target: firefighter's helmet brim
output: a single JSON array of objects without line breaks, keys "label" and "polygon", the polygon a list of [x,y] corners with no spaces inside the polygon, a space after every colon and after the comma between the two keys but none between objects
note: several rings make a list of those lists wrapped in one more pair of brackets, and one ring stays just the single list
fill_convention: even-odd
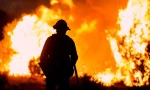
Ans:
[{"label": "firefighter's helmet brim", "polygon": [[61,29],[70,30],[70,29],[67,25],[66,21],[61,19],[60,20],[59,19],[53,27],[55,29]]}]

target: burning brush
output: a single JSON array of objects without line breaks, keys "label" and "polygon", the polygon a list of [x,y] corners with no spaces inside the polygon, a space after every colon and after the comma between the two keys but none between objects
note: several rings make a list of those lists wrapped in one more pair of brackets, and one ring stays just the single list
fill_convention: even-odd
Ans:
[{"label": "burning brush", "polygon": [[[136,86],[149,85],[150,69],[150,43],[149,45],[150,39],[150,16],[149,18],[150,9],[149,11],[150,1],[148,0],[129,0],[128,3],[127,8],[123,10],[120,10],[118,20],[119,29],[112,30],[112,32],[108,31],[107,32],[108,37],[107,38],[109,41],[110,45],[116,64],[117,69],[114,73],[109,69],[108,68],[105,72],[101,72],[95,75],[95,79],[97,79],[105,85],[107,86],[111,86],[115,83],[121,81],[123,81],[124,84],[128,86]],[[60,17],[65,19],[71,22],[75,20],[72,14],[63,17],[61,9],[52,10],[44,6],[42,6],[38,8],[36,13],[27,15],[23,15],[19,20],[15,20],[10,24],[8,24],[5,28],[6,33],[7,31],[7,38],[5,39],[9,39],[5,42],[10,44],[7,46],[13,49],[13,55],[11,52],[11,56],[9,59],[11,60],[7,66],[9,70],[9,75],[12,76],[12,75],[17,76],[29,76],[36,75],[34,76],[41,74],[41,72],[39,68],[39,66],[37,66],[39,56],[46,38],[55,32],[51,25],[54,21],[58,20]],[[81,32],[86,32],[90,33],[97,23],[94,19],[92,24],[83,22],[83,26],[81,25],[82,29],[77,32],[79,34],[83,33]],[[68,3],[69,7],[73,8],[72,1],[68,2],[65,0],[65,4]],[[52,0],[53,2],[54,6],[57,3]],[[90,27],[91,31],[86,31],[86,29],[89,29]]]},{"label": "burning brush", "polygon": [[149,0],[129,0],[127,7],[125,10],[121,10],[119,14],[119,18],[118,23],[120,26],[120,30],[114,30],[116,34],[111,34],[108,38],[109,41],[116,61],[119,72],[125,81],[126,85],[132,86],[133,85],[141,86],[143,85],[147,85],[149,84],[150,70],[150,56],[149,51],[150,31],[150,19],[149,14],[150,12],[149,7],[150,3]]}]

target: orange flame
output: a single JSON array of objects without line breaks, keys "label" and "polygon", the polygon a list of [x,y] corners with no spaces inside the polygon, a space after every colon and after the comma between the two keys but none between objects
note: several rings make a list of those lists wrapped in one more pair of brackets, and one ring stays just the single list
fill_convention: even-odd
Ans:
[{"label": "orange flame", "polygon": [[[54,10],[48,8],[44,6],[40,6],[36,11],[36,13],[35,14],[25,15],[20,19],[15,22],[12,22],[10,25],[6,26],[6,30],[8,35],[11,39],[11,47],[15,52],[15,54],[11,56],[11,60],[8,66],[9,66],[9,75],[21,75],[30,76],[31,74],[29,68],[29,63],[34,57],[35,61],[39,56],[44,43],[47,37],[51,35],[53,33],[55,33],[55,30],[51,27],[58,19],[63,18],[69,22],[72,21],[74,21],[74,16],[71,14],[67,16],[63,16],[62,13],[62,11],[60,9]],[[77,29],[77,33],[78,35],[84,32],[91,32],[97,22],[96,20],[92,20],[92,22],[90,23],[86,21],[82,24],[80,29]],[[8,30],[12,28],[13,29],[9,31]],[[11,27],[15,27],[13,28]],[[92,29],[89,29],[90,28]]]},{"label": "orange flame", "polygon": [[50,3],[52,5],[59,4],[57,3],[62,3],[67,5],[71,8],[73,8],[74,5],[72,0],[51,0]]},{"label": "orange flame", "polygon": [[37,59],[40,54],[43,44],[46,39],[53,31],[52,27],[51,27],[41,20],[39,20],[37,16],[34,15],[32,16],[27,15],[23,17],[22,20],[19,21],[16,27],[16,29],[15,27],[11,36],[12,46],[12,47],[16,52],[16,54],[12,56],[12,63],[11,61],[9,65],[10,67],[10,74],[14,74],[14,75],[18,74],[23,75],[29,75],[30,73],[28,67],[29,60],[33,58],[33,57]]},{"label": "orange flame", "polygon": [[[150,19],[148,15],[149,1],[147,0],[129,0],[128,4],[126,9],[122,10],[120,10],[117,24],[118,23],[120,27],[120,29],[115,29],[114,32],[109,32],[107,31],[108,36],[107,38],[109,41],[110,46],[113,53],[114,58],[116,62],[117,71],[114,73],[109,69],[111,68],[108,69],[104,72],[96,74],[95,77],[100,82],[107,86],[110,86],[117,82],[122,81],[128,86],[132,86],[135,85],[140,86],[146,84],[150,84],[148,83],[150,68],[150,61],[146,49],[149,41],[150,33],[149,31],[150,27],[149,21]],[[73,14],[64,15],[62,14],[62,10],[58,8],[58,9],[53,10],[48,8],[44,6],[42,6],[37,9],[36,13],[22,16],[20,20],[14,20],[10,25],[6,26],[6,28],[8,32],[7,33],[11,40],[11,48],[16,52],[12,54],[10,63],[9,64],[9,75],[20,75],[31,76],[31,74],[29,68],[29,63],[32,58],[38,59],[44,43],[47,37],[51,35],[53,33],[55,33],[55,31],[52,27],[55,21],[61,18],[65,18],[68,22],[73,21],[75,21],[74,16]],[[90,33],[94,30],[95,30],[98,20],[94,19],[89,22],[89,20],[84,20],[81,24],[79,28],[77,28],[76,34],[79,35],[85,33]],[[62,3],[69,6],[71,8],[75,7],[74,6],[73,1],[71,0],[62,0]],[[138,68],[141,64],[141,60],[144,60],[144,68],[145,72],[144,73]],[[56,5],[60,3],[60,0],[51,0],[50,4],[52,5]],[[89,68],[85,65],[83,65],[84,67],[84,71],[85,71]],[[81,51],[80,47],[77,46],[78,51]],[[89,48],[86,44],[84,48]],[[74,37],[78,39],[78,36]],[[84,43],[81,44],[84,46]],[[1,58],[0,61],[1,63]]]},{"label": "orange flame", "polygon": [[[13,55],[11,59],[13,60],[9,63],[9,66],[10,70],[9,74],[12,75],[30,75],[30,72],[28,68],[29,61],[33,58],[37,59],[40,55],[40,53],[43,47],[43,45],[47,37],[51,35],[51,34],[56,32],[55,31],[51,26],[50,27],[46,21],[46,18],[49,16],[42,16],[41,18],[35,14],[33,15],[26,15],[21,18],[17,23],[16,27],[14,28],[12,34],[11,32],[7,33],[10,35],[12,44],[11,43],[11,48],[15,50],[16,52],[17,53]],[[52,11],[51,11],[46,8],[43,7],[43,6],[38,10],[43,10],[44,15],[46,14],[44,13],[51,12],[52,14]],[[55,18],[54,16],[53,20]]]},{"label": "orange flame", "polygon": [[[116,30],[115,34],[117,35],[113,34],[107,37],[110,42],[111,48],[113,52],[117,65],[119,72],[123,78],[125,84],[130,86],[135,85],[142,86],[140,85],[150,84],[148,83],[149,73],[150,69],[147,67],[149,67],[148,63],[146,66],[146,62],[147,63],[150,61],[148,57],[149,57],[147,52],[146,50],[149,40],[150,34],[149,30],[150,26],[150,22],[149,21],[150,19],[148,15],[149,9],[148,11],[149,5],[149,1],[147,0],[129,0],[127,7],[125,10],[121,10],[119,13],[119,18],[118,23],[120,26],[120,30]],[[144,60],[143,68],[145,69],[141,70],[138,68],[142,68],[142,64],[139,64],[139,62],[143,62],[140,60]],[[123,72],[120,71],[123,70]],[[132,82],[135,81],[137,82]]]}]

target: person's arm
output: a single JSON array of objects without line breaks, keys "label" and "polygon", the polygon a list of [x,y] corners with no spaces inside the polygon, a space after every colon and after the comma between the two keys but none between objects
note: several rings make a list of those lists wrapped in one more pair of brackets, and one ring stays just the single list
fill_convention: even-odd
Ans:
[{"label": "person's arm", "polygon": [[76,47],[74,42],[71,38],[71,43],[70,50],[71,52],[70,53],[71,57],[71,61],[73,65],[75,65],[78,59],[78,57]]},{"label": "person's arm", "polygon": [[48,37],[47,40],[46,40],[41,53],[40,58],[40,62],[43,62],[48,56],[47,55],[48,51],[48,47],[49,43],[48,45],[50,37]]}]

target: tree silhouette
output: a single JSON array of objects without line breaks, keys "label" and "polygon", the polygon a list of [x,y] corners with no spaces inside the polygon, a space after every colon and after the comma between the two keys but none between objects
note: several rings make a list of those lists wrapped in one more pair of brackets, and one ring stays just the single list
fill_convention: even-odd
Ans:
[{"label": "tree silhouette", "polygon": [[4,39],[4,29],[3,29],[6,24],[7,26],[7,23],[12,21],[13,20],[13,16],[10,15],[6,12],[0,9],[0,41]]}]

